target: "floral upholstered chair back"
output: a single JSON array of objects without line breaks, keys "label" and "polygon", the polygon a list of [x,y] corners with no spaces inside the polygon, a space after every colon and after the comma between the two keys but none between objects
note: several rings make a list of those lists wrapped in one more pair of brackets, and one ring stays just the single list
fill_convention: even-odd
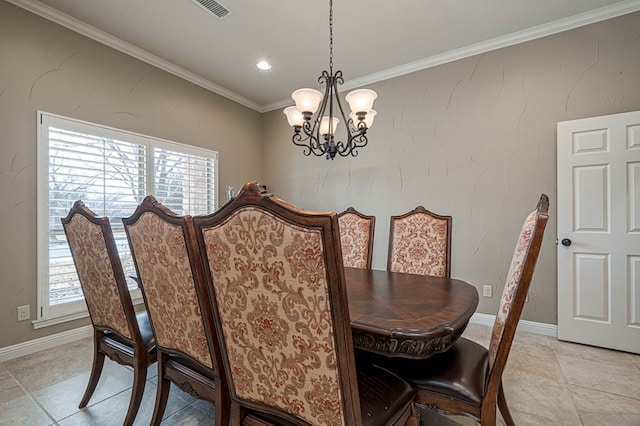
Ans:
[{"label": "floral upholstered chair back", "polygon": [[452,216],[441,216],[428,211],[423,206],[419,206],[406,214],[391,217],[390,226],[389,248],[387,270],[394,272],[400,272],[443,277],[450,277],[451,230]]},{"label": "floral upholstered chair back", "polygon": [[[504,367],[524,304],[536,264],[548,218],[548,210],[549,204],[547,195],[542,194],[536,209],[527,216],[524,222],[517,241],[503,291],[497,315],[495,320],[489,347],[489,363],[490,367],[497,365]],[[502,372],[492,372],[490,375],[499,377]]]},{"label": "floral upholstered chair back", "polygon": [[196,293],[196,282],[190,259],[187,241],[191,216],[178,216],[156,201],[153,196],[147,196],[131,217],[123,219],[139,280],[158,347],[166,351],[184,355],[210,369],[214,368],[210,353],[198,299]]},{"label": "floral upholstered chair back", "polygon": [[113,331],[133,342],[134,338],[130,323],[125,308],[127,304],[133,314],[133,308],[108,218],[104,217],[99,218],[80,201],[76,201],[66,218],[62,219],[63,226],[72,255],[92,323],[98,329]]},{"label": "floral upholstered chair back", "polygon": [[352,207],[350,207],[338,215],[343,259],[344,267],[349,267],[365,269],[371,269],[375,220],[375,216],[368,216],[359,212]]},{"label": "floral upholstered chair back", "polygon": [[349,385],[355,368],[343,271],[337,247],[339,238],[337,216],[333,213],[315,213],[300,210],[264,192],[256,183],[247,183],[234,199],[212,215],[194,218],[199,245],[205,265],[205,277],[214,307],[214,316],[221,342],[222,359],[226,370],[233,404],[261,412],[276,413],[285,420],[320,425],[342,425],[359,424],[353,416],[360,415],[358,393]]}]

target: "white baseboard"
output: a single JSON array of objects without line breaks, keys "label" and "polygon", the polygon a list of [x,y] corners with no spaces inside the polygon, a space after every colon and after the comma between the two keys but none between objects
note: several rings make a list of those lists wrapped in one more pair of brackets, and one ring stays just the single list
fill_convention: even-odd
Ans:
[{"label": "white baseboard", "polygon": [[93,334],[93,329],[92,325],[85,326],[59,333],[1,348],[0,349],[0,362],[4,362],[16,358],[44,350],[92,336]]},{"label": "white baseboard", "polygon": [[[550,336],[557,338],[558,333],[557,330],[557,325],[524,320],[520,320],[518,326],[518,330],[535,334]],[[495,315],[491,315],[479,313],[475,313],[470,320],[471,323],[481,324],[489,326],[493,326],[495,319]]]},{"label": "white baseboard", "polygon": [[[36,339],[6,347],[0,349],[0,362],[4,362],[16,358],[61,345],[92,336],[92,326],[88,325],[79,328]],[[557,337],[557,325],[521,320],[518,326],[518,330],[548,336]],[[469,322],[492,326],[495,320],[495,316],[486,314],[475,313]]]}]

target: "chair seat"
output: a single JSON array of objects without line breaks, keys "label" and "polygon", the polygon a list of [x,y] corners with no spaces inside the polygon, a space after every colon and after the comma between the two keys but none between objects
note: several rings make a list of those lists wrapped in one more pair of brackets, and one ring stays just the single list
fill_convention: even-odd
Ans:
[{"label": "chair seat", "polygon": [[[136,314],[136,319],[142,340],[147,354],[154,352],[156,348],[155,340],[149,319],[146,311]],[[105,331],[104,338],[108,341],[114,341],[119,348],[129,353],[133,357],[133,349],[132,342],[117,333],[109,331]],[[111,343],[112,347],[115,344]]]},{"label": "chair seat", "polygon": [[146,311],[136,314],[136,318],[142,339],[147,350],[147,352],[151,352],[155,347],[155,339],[151,325]]},{"label": "chair seat", "polygon": [[369,364],[364,365],[360,361],[357,365],[357,375],[361,409],[362,421],[363,425],[385,425],[394,424],[410,411],[415,394],[415,388],[393,373]]},{"label": "chair seat", "polygon": [[419,393],[423,391],[449,396],[475,406],[480,406],[484,395],[489,373],[488,352],[486,348],[479,344],[461,337],[448,351],[433,356],[424,360],[409,360],[396,358],[376,357],[375,364],[393,372],[415,386]]}]

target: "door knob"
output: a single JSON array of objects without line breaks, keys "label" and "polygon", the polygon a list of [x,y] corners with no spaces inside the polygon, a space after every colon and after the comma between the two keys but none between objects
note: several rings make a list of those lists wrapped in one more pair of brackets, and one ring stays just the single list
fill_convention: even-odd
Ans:
[{"label": "door knob", "polygon": [[561,243],[562,245],[567,247],[571,245],[572,243],[571,239],[565,238],[561,240]]}]

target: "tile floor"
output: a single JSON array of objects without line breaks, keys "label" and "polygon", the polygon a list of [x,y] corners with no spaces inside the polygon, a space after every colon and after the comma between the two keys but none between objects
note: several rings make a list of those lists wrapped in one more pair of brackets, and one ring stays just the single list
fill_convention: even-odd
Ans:
[{"label": "tile floor", "polygon": [[[514,419],[518,425],[640,425],[640,356],[562,342],[550,337],[520,332],[516,336],[503,378],[507,397]],[[130,395],[133,372],[129,369],[107,360],[101,380],[87,408],[79,410],[77,406],[87,382],[91,364],[92,351],[90,338],[68,345],[0,363],[0,425],[121,425]],[[187,425],[210,424],[215,413],[212,405],[195,400],[173,386],[163,423],[167,425]],[[149,368],[148,382],[135,424],[144,425],[150,421],[155,395],[156,372],[155,365]],[[473,420],[458,416],[441,416],[432,412],[423,412],[422,416],[426,425],[473,425]],[[487,346],[491,329],[484,325],[470,324],[464,336]]]}]

